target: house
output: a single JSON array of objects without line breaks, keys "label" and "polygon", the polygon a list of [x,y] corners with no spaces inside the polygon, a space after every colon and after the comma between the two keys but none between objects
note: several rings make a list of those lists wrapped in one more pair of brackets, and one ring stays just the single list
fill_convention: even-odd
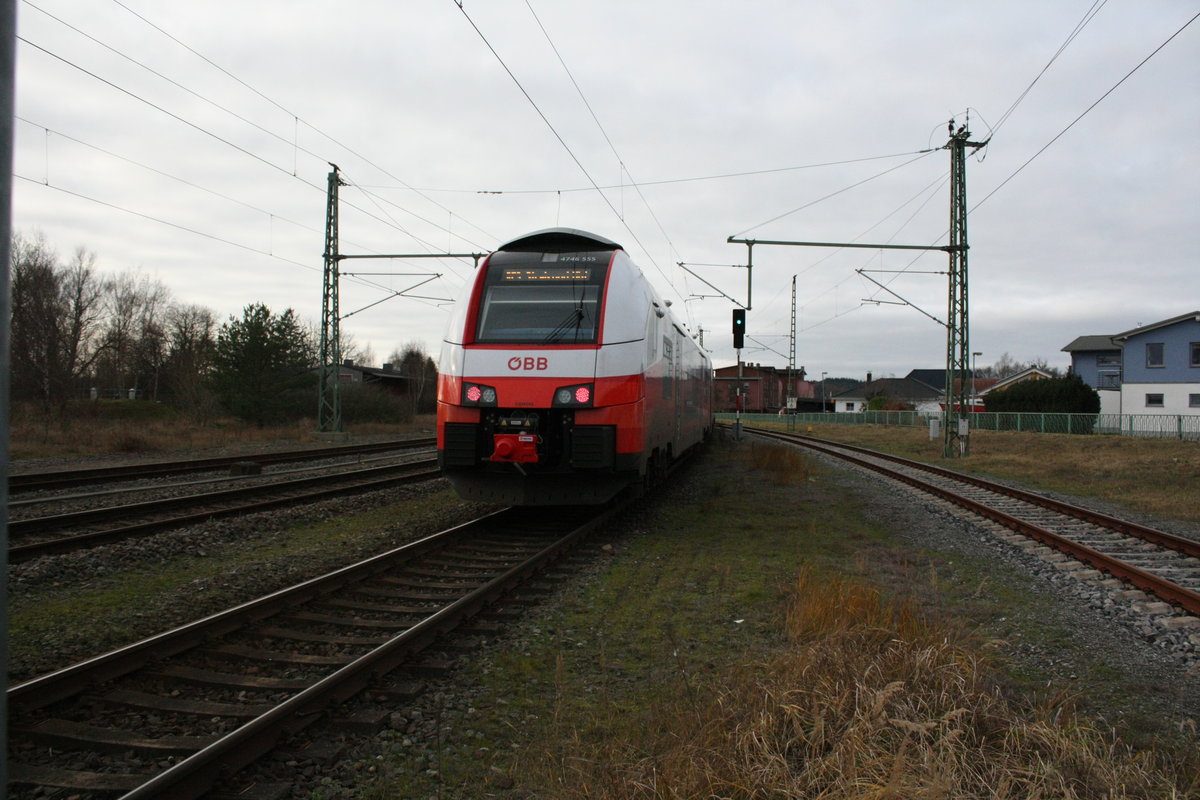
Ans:
[{"label": "house", "polygon": [[[871,399],[877,396],[885,397],[888,406],[907,405],[922,414],[940,414],[944,408],[946,369],[913,369],[902,379],[889,379],[871,380],[869,373],[867,383],[853,389],[834,396],[837,412],[855,412],[867,410],[867,406]],[[980,412],[985,410],[982,400],[989,392],[1001,390],[1018,382],[1054,377],[1049,373],[1034,366],[1005,379],[987,378],[976,378],[968,371],[966,379],[969,383],[970,410]],[[956,382],[954,389],[960,388]]]},{"label": "house", "polygon": [[1126,331],[1111,337],[1122,346],[1122,377],[1120,393],[1121,414],[1200,414],[1200,310],[1172,318]]},{"label": "house", "polygon": [[[743,363],[740,369],[744,396],[741,410],[745,413],[776,413],[785,408],[788,397],[796,397],[799,410],[819,410],[818,393],[811,382],[804,381],[805,372],[803,366],[791,374],[790,392],[788,370],[758,363]],[[717,411],[732,412],[737,410],[737,387],[739,380],[739,366],[733,365],[715,369],[716,384],[715,388],[714,407]],[[809,405],[817,405],[810,409]]]},{"label": "house", "polygon": [[1121,346],[1111,335],[1087,335],[1078,337],[1061,350],[1070,353],[1072,358],[1072,372],[1077,375],[1088,385],[1097,390],[1106,389],[1119,389],[1121,384],[1121,365],[1122,359]]},{"label": "house", "polygon": [[374,368],[355,364],[353,360],[347,359],[342,362],[338,370],[338,380],[342,383],[351,383],[374,384],[392,393],[404,395],[409,393],[412,379],[408,376],[395,371],[392,364],[384,364],[382,368]]},{"label": "house", "polygon": [[866,411],[871,400],[877,397],[883,397],[888,405],[903,405],[921,410],[932,403],[934,408],[940,408],[940,401],[944,393],[944,389],[936,389],[920,381],[907,378],[888,378],[869,380],[857,387],[832,396],[836,413]]},{"label": "house", "polygon": [[1035,380],[1052,379],[1054,375],[1037,367],[1029,367],[1024,370],[1002,379],[978,379],[976,385],[975,400],[972,406],[978,406],[972,409],[980,412],[986,410],[986,400],[989,395],[1003,390],[1019,383]]},{"label": "house", "polygon": [[1200,414],[1200,310],[1192,312],[1109,336],[1080,336],[1062,349],[1072,355],[1072,371],[1101,395],[1101,413],[1142,414]]},{"label": "house", "polygon": [[1120,391],[1122,380],[1122,346],[1109,335],[1085,335],[1077,338],[1061,350],[1071,354],[1072,360],[1071,371],[1082,379],[1084,383],[1096,390],[1101,400],[1101,413],[1110,414],[1120,413],[1121,407]]}]

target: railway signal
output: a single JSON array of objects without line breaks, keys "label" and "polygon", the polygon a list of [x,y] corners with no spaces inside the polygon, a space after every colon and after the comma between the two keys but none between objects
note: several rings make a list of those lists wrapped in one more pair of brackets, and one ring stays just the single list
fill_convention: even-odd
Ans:
[{"label": "railway signal", "polygon": [[746,326],[746,310],[741,308],[733,309],[732,321],[733,343],[734,348],[739,350],[744,347],[744,337]]}]

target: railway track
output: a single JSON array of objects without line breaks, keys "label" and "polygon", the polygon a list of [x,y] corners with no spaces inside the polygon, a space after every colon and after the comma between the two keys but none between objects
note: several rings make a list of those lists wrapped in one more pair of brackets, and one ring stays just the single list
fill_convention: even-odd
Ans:
[{"label": "railway track", "polygon": [[[417,669],[430,648],[450,631],[470,635],[480,613],[497,605],[574,548],[588,533],[623,508],[615,505],[604,509],[557,509],[553,515],[525,509],[507,509],[417,541],[362,562],[9,689],[9,797],[43,797],[63,789],[89,797],[141,798],[217,796],[266,797],[281,787],[240,787],[228,777],[317,721],[345,715],[340,704],[369,686],[372,695],[399,699],[415,691],[403,670]],[[369,719],[356,719],[358,727],[375,724]]]},{"label": "railway track", "polygon": [[420,448],[432,447],[436,441],[431,437],[362,444],[311,448],[184,460],[147,462],[107,467],[22,473],[9,476],[9,495],[80,486],[230,469],[233,465],[244,462],[263,464],[290,463]]},{"label": "railway track", "polygon": [[1194,616],[1200,616],[1200,542],[1099,513],[1039,495],[947,469],[857,447],[759,428],[746,428],[752,434],[794,444],[850,462],[882,474],[953,503],[1021,535],[1036,540],[1096,570],[1122,580]]},{"label": "railway track", "polygon": [[107,506],[9,521],[8,529],[11,545],[8,552],[10,563],[18,563],[42,556],[74,551],[223,517],[247,514],[284,506],[294,506],[328,498],[376,490],[403,484],[432,480],[441,476],[434,458],[421,460],[269,482],[132,503]]}]

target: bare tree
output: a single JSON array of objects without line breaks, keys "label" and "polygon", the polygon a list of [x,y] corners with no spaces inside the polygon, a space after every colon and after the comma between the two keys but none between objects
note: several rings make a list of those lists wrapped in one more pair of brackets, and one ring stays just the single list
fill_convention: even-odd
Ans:
[{"label": "bare tree", "polygon": [[37,400],[47,412],[56,399],[55,394],[61,378],[57,324],[60,287],[57,255],[39,234],[31,241],[17,233],[12,239],[12,311],[10,340],[11,352],[11,389],[14,400]]},{"label": "bare tree", "polygon": [[995,377],[1003,379],[1018,373],[1025,369],[1025,365],[1013,358],[1008,352],[1004,352],[992,367],[995,373]]},{"label": "bare tree", "polygon": [[95,255],[79,247],[69,267],[60,266],[57,255],[40,234],[32,241],[18,234],[13,237],[12,250],[13,267],[11,336],[12,354],[11,368],[13,398],[19,400],[35,400],[47,411],[63,404],[78,392],[95,356],[105,287],[94,272]]},{"label": "bare tree", "polygon": [[210,309],[197,305],[172,305],[167,310],[165,317],[167,352],[163,369],[163,387],[167,396],[176,406],[190,414],[199,422],[207,422],[216,410],[215,397],[208,386],[217,331],[216,315]]},{"label": "bare tree", "polygon": [[156,393],[158,374],[166,354],[166,337],[161,320],[170,298],[169,290],[160,282],[140,273],[126,272],[111,281],[107,295],[107,325],[102,338],[102,354],[97,364],[100,381],[119,395],[130,389],[147,391],[152,396]]},{"label": "bare tree", "polygon": [[63,339],[64,358],[71,375],[81,377],[89,372],[98,354],[98,341],[103,322],[104,283],[97,275],[95,269],[96,255],[80,247],[62,277],[61,295],[63,316],[59,325]]},{"label": "bare tree", "polygon": [[408,395],[413,413],[429,412],[435,409],[435,399],[437,372],[435,363],[425,352],[423,344],[419,342],[409,342],[401,349],[393,350],[388,359],[393,366],[394,371],[408,378]]}]

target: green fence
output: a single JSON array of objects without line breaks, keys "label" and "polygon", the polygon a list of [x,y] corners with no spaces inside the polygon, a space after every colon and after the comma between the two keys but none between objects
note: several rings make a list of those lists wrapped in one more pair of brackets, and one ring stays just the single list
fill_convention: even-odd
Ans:
[{"label": "green fence", "polygon": [[[1121,435],[1154,438],[1175,438],[1200,441],[1200,415],[1161,415],[1026,413],[980,413],[969,414],[971,430],[1008,431],[1089,435],[1094,434]],[[930,420],[941,417],[913,411],[866,411],[854,413],[810,413],[786,415],[770,414],[744,414],[740,417],[745,424],[784,423],[791,430],[810,424],[883,425],[928,428]],[[732,422],[736,416],[731,413],[718,413],[717,420]]]}]

